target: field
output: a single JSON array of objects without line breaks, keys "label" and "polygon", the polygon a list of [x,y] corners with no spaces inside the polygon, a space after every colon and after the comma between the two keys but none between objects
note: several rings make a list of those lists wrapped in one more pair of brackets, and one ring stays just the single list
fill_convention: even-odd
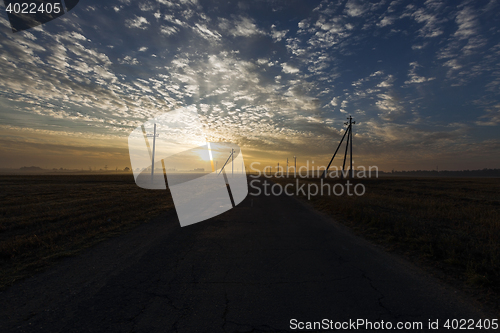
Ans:
[{"label": "field", "polygon": [[74,175],[0,176],[1,199],[0,210],[0,289],[51,264],[59,258],[73,254],[106,238],[125,231],[138,224],[143,223],[174,206],[168,191],[146,190],[136,187],[132,174],[126,175]]},{"label": "field", "polygon": [[[361,183],[366,187],[366,193],[361,196],[342,196],[328,195],[311,197],[310,203],[317,209],[334,217],[360,234],[382,245],[389,250],[401,253],[412,260],[431,268],[442,278],[464,289],[470,288],[479,298],[484,297],[497,308],[499,307],[500,281],[500,178],[381,178],[353,180],[353,183]],[[273,178],[272,181],[282,184],[295,182],[295,179]],[[300,179],[300,183],[320,183],[319,179]],[[330,184],[346,182],[336,179],[327,179]]]},{"label": "field", "polygon": [[[380,244],[390,251],[402,254],[411,260],[426,267],[443,279],[462,289],[467,289],[498,309],[500,296],[500,178],[381,178],[353,180],[364,185],[367,192],[362,196],[333,195],[302,197],[317,209],[331,216],[363,236]],[[52,264],[59,258],[72,255],[106,238],[124,232],[141,223],[145,223],[153,217],[174,207],[169,191],[145,190],[135,185],[132,175],[51,175],[19,176],[0,176],[1,197],[0,214],[0,288],[7,286]],[[301,184],[318,184],[321,180],[310,178],[300,179]],[[283,184],[297,181],[295,179],[273,178],[273,182]],[[329,179],[330,184],[344,181]]]}]

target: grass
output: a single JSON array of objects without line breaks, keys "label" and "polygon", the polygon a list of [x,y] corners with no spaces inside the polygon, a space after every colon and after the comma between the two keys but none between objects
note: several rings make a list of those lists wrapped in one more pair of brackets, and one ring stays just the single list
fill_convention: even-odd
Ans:
[{"label": "grass", "polygon": [[75,254],[85,248],[113,235],[119,234],[173,207],[173,203],[168,191],[145,190],[136,186],[132,175],[87,175],[7,176],[0,176],[1,199],[0,210],[0,289],[5,287],[50,265],[59,258]]},{"label": "grass", "polygon": [[[362,196],[312,196],[310,202],[315,208],[334,217],[366,237],[384,245],[388,249],[402,253],[442,272],[445,278],[448,276],[485,292],[497,310],[500,306],[500,178],[455,179],[447,178],[382,178],[353,180],[364,185],[367,192]],[[173,203],[169,191],[144,190],[135,185],[132,175],[41,175],[37,176],[0,176],[0,278],[1,289],[48,266],[59,258],[74,254],[104,239],[128,230],[173,207]],[[274,183],[295,183],[295,179],[273,178]],[[300,179],[300,183],[319,183],[318,179]],[[344,181],[329,179],[330,184]]]},{"label": "grass", "polygon": [[[481,289],[494,304],[495,308],[499,309],[500,280],[500,179],[496,178],[455,179],[443,178],[384,178],[380,179],[359,179],[351,182],[364,184],[366,192],[363,196],[331,195],[311,197],[310,203],[317,209],[336,218],[362,235],[383,245],[387,248],[417,259],[419,262],[438,268],[445,276],[461,281],[465,285]],[[283,184],[296,181],[295,179],[273,178],[273,181]],[[300,183],[320,183],[319,179],[300,179]],[[346,182],[336,179],[327,179],[328,183]],[[303,195],[301,199],[308,200]]]}]

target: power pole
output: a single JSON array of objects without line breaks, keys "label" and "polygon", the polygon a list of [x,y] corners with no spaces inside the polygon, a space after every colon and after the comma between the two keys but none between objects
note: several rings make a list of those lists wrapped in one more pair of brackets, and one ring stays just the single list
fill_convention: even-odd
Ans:
[{"label": "power pole", "polygon": [[[343,164],[341,175],[341,179],[345,178],[344,177],[344,174],[346,159],[348,152],[349,145],[350,133],[351,128],[349,124],[347,131],[347,139],[345,152]],[[344,123],[347,124],[349,123]]]},{"label": "power pole", "polygon": [[347,127],[341,140],[327,167],[323,173],[321,177],[321,178],[325,178],[327,174],[328,170],[332,163],[334,158],[336,155],[345,137],[347,136],[347,140],[344,158],[342,170],[341,174],[341,178],[342,180],[344,176],[345,164],[346,160],[349,149],[349,143],[351,144],[350,151],[350,178],[353,178],[352,155],[352,126],[356,123],[353,121],[351,116],[348,118],[346,118],[350,121],[343,124],[348,126]]},{"label": "power pole", "polygon": [[294,156],[295,163],[294,166],[294,177],[296,178],[297,167],[296,166],[296,156]]},{"label": "power pole", "polygon": [[348,151],[349,143],[350,145],[350,163],[349,178],[352,179],[353,177],[352,156],[352,125],[356,123],[352,121],[352,116],[348,117],[350,118],[346,118],[350,121],[345,123],[348,127],[348,135],[346,149],[344,158],[344,162],[342,170],[341,179],[343,179],[344,175],[345,164]]},{"label": "power pole", "polygon": [[287,179],[288,177],[288,162],[289,162],[287,157],[286,169],[287,167]]},{"label": "power pole", "polygon": [[[226,165],[229,162],[230,158],[232,162],[233,161],[234,149],[231,149],[230,154],[228,158],[221,169],[221,170],[218,174],[222,173],[223,170]],[[230,163],[232,164],[233,171],[234,173],[234,163]],[[225,174],[224,172],[224,177],[226,177]]]},{"label": "power pole", "polygon": [[156,123],[155,121],[154,126],[153,140],[152,157],[152,161],[151,178],[151,183],[153,183],[154,173],[154,163],[155,151],[155,147],[156,129]]},{"label": "power pole", "polygon": [[349,117],[350,135],[350,173],[349,178],[352,179],[353,179],[353,164],[352,160],[353,156],[352,151],[353,144],[352,130],[352,125],[356,123],[354,122],[352,122],[352,116]]},{"label": "power pole", "polygon": [[232,172],[232,176],[234,176],[234,162],[233,164],[234,160],[234,149],[231,149],[231,156]]}]

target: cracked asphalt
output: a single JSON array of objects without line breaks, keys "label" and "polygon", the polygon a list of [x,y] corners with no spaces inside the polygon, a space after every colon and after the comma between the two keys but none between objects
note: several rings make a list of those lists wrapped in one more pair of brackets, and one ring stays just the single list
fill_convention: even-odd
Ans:
[{"label": "cracked asphalt", "polygon": [[0,293],[0,332],[244,332],[291,331],[290,320],[306,321],[364,319],[375,321],[422,321],[425,325],[429,319],[476,318],[486,317],[474,302],[453,289],[440,283],[409,263],[352,234],[349,230],[294,198],[254,196],[249,195],[239,206],[221,215],[204,222],[180,228],[175,212],[169,212],[127,234],[103,242],[75,257],[64,259],[55,266]]}]

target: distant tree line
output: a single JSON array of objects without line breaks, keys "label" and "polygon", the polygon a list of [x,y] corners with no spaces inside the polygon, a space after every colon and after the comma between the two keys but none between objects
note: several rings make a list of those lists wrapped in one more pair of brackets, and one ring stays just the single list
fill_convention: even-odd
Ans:
[{"label": "distant tree line", "polygon": [[420,170],[402,171],[392,170],[392,172],[378,172],[384,175],[405,176],[409,176],[444,177],[500,177],[500,169],[493,169],[483,168],[485,169],[471,170],[450,171],[446,170],[441,171],[433,170]]},{"label": "distant tree line", "polygon": [[[24,171],[41,171],[39,172],[50,170],[48,169],[44,169],[40,167],[36,166],[24,166],[19,168],[19,170]],[[50,169],[54,172],[61,171],[84,172],[84,169],[68,169],[61,167],[59,168],[54,168]],[[123,170],[116,167],[114,172],[122,171],[129,172],[132,170],[128,167],[125,167]],[[109,171],[108,170],[107,164],[104,169],[99,169],[99,171]],[[93,168],[89,167],[88,171],[92,172],[97,170],[96,168],[92,169]]]}]

